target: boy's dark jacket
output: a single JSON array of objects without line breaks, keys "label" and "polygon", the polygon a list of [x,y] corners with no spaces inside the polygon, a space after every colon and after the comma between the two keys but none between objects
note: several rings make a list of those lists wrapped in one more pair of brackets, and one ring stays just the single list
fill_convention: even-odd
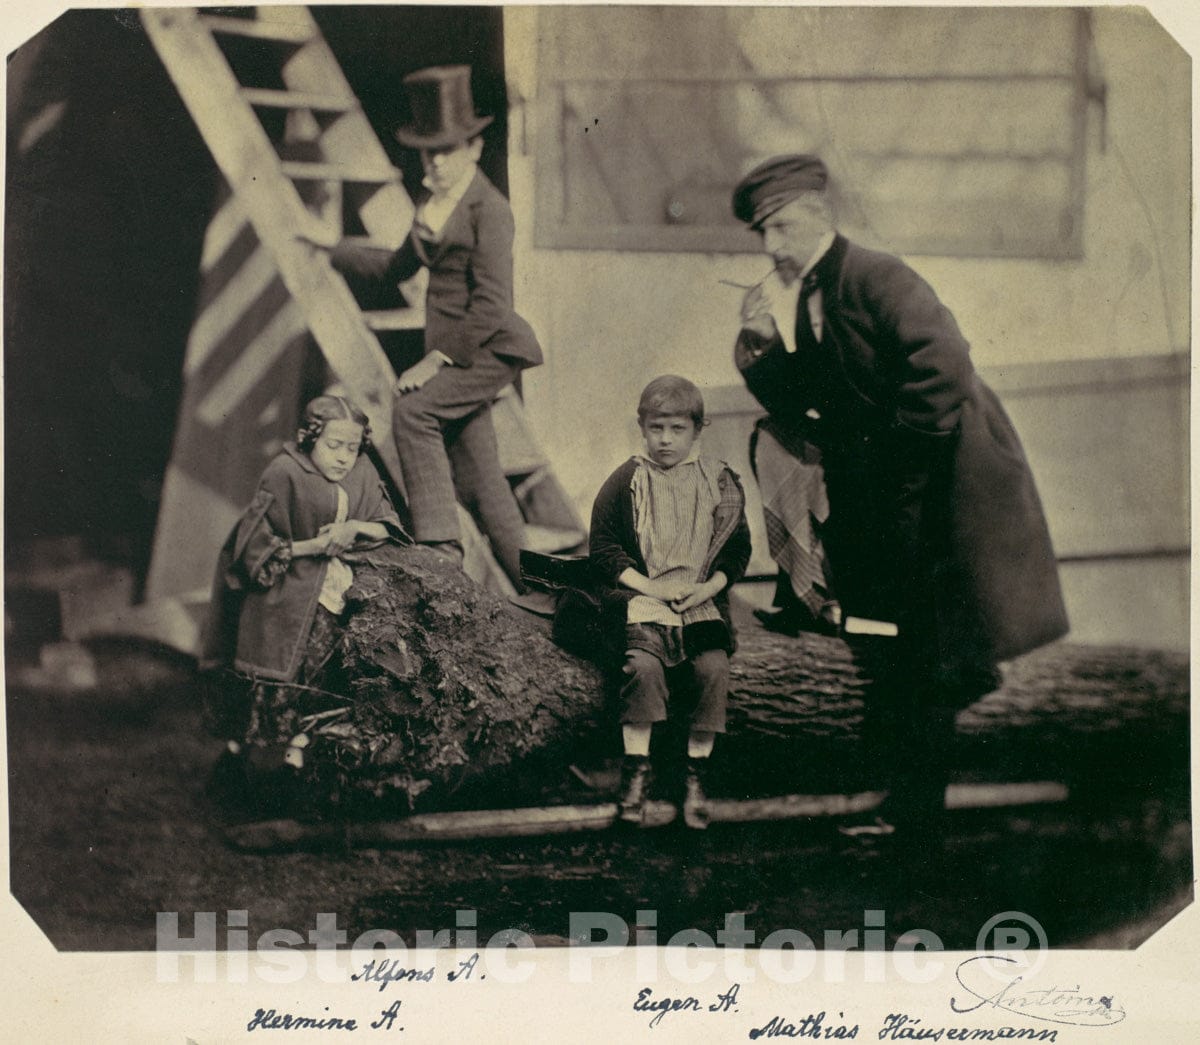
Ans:
[{"label": "boy's dark jacket", "polygon": [[[644,575],[648,572],[637,541],[631,483],[640,459],[632,457],[613,472],[603,485],[594,502],[590,531],[590,568],[600,603],[602,636],[608,657],[623,657],[628,603],[636,593],[619,585],[618,577],[629,567]],[[737,645],[729,611],[728,589],[745,575],[751,552],[750,532],[745,515],[745,498],[738,476],[724,464],[719,475],[720,500],[714,512],[713,538],[698,580],[705,581],[718,571],[725,573],[727,585],[713,600],[720,614],[721,621],[703,621],[685,626],[685,645],[690,656],[714,647],[732,653]]]},{"label": "boy's dark jacket", "polygon": [[[480,170],[475,172],[467,190],[449,217],[436,245],[423,244],[414,227],[394,254],[347,241],[335,248],[331,259],[338,270],[392,286],[413,276],[422,265],[429,268],[424,337],[426,351],[440,351],[460,367],[470,367],[479,352],[487,350],[516,362],[522,369],[542,363],[542,352],[532,328],[513,308],[513,259],[514,221],[509,203]],[[414,201],[418,209],[429,196],[425,192]]]}]

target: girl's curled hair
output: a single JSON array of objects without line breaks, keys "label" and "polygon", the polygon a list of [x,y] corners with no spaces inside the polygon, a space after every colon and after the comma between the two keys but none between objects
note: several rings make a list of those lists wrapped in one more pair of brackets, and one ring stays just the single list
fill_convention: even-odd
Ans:
[{"label": "girl's curled hair", "polygon": [[300,426],[297,432],[297,446],[303,452],[309,454],[329,421],[340,420],[351,421],[362,426],[363,434],[360,453],[370,445],[370,428],[366,413],[349,400],[341,396],[323,395],[315,398],[308,403],[304,410]]}]

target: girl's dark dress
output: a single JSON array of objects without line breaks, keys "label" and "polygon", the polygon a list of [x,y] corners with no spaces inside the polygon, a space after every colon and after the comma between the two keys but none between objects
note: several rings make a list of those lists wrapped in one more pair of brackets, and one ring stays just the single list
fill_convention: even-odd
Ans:
[{"label": "girl's dark dress", "polygon": [[[226,670],[211,712],[215,732],[256,747],[286,746],[291,764],[303,765],[305,749],[319,744],[339,767],[351,768],[370,758],[381,739],[366,734],[354,722],[352,697],[339,674],[338,648],[352,605],[335,614],[319,602],[333,559],[326,556],[291,557],[292,543],[316,537],[322,526],[346,519],[383,523],[391,540],[408,541],[374,467],[364,455],[338,484],[325,478],[305,453],[289,443],[265,470],[255,496],[220,552],[215,580],[212,615],[205,636],[201,667]],[[351,561],[388,542],[362,540],[340,558]]]}]

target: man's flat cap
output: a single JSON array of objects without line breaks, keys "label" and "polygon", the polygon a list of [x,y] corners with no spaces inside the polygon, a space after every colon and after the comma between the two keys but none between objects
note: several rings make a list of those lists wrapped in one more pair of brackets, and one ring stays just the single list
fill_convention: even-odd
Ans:
[{"label": "man's flat cap", "polygon": [[757,166],[746,175],[732,192],[732,207],[735,218],[757,228],[764,220],[803,193],[809,191],[824,191],[828,181],[828,171],[823,161],[815,155],[797,154],[775,157]]}]

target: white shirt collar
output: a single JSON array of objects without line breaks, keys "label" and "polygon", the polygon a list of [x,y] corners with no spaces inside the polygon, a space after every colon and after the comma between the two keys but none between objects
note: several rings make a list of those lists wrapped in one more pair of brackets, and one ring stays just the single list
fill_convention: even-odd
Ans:
[{"label": "white shirt collar", "polygon": [[445,192],[440,194],[435,191],[428,177],[424,178],[422,184],[431,194],[431,201],[436,201],[440,204],[451,201],[456,204],[465,194],[478,168],[477,163],[471,163],[464,172],[461,178]]},{"label": "white shirt collar", "polygon": [[[433,194],[422,203],[416,216],[420,234],[440,240],[444,228],[471,184],[475,176],[477,165],[472,163],[460,179],[443,194]],[[428,178],[423,183],[432,192]]]},{"label": "white shirt collar", "polygon": [[818,243],[817,247],[813,254],[800,272],[801,279],[814,269],[819,262],[830,249],[836,236],[836,232],[832,230],[822,236]]},{"label": "white shirt collar", "polygon": [[[813,270],[830,249],[836,237],[836,231],[830,231],[821,237],[813,254],[801,271],[800,276],[795,282],[784,285],[777,270],[769,275],[772,304],[770,310],[787,353],[796,353],[795,328],[799,304],[800,286],[803,277]],[[807,300],[809,322],[818,341],[822,341],[823,329],[822,307],[823,303],[821,290],[818,286]]]}]

